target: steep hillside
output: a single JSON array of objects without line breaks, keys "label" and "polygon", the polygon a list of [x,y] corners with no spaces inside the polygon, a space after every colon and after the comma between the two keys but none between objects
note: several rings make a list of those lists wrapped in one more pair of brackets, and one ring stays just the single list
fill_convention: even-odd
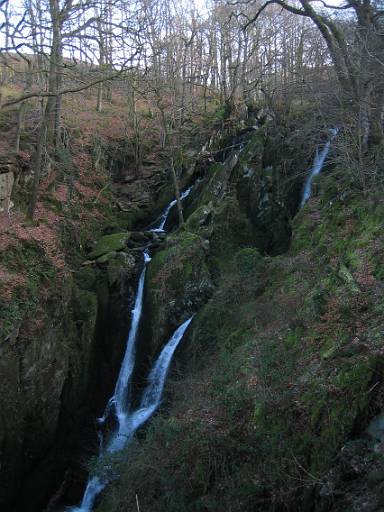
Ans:
[{"label": "steep hillside", "polygon": [[[104,406],[116,379],[130,321],[129,311],[134,301],[136,283],[142,263],[141,248],[144,244],[161,242],[161,235],[142,235],[141,230],[167,203],[174,192],[158,144],[152,139],[147,139],[146,159],[138,172],[133,165],[132,147],[124,130],[124,116],[119,114],[123,100],[118,94],[102,113],[95,112],[86,96],[65,99],[65,144],[51,159],[47,154],[33,223],[26,216],[33,176],[33,151],[36,133],[33,128],[33,109],[26,120],[22,134],[22,151],[17,155],[12,151],[16,111],[1,112],[0,128],[3,144],[0,165],[1,213],[0,223],[0,348],[2,361],[0,371],[0,506],[7,510],[40,510],[52,499],[52,507],[64,492],[78,494],[80,481],[84,472],[82,445],[93,454],[98,441],[92,421]],[[11,187],[3,187],[7,176],[12,176]],[[15,94],[18,88],[12,88],[8,94]],[[134,226],[140,233],[131,233]]]},{"label": "steep hillside", "polygon": [[[110,488],[96,510],[102,512],[139,510],[152,511],[251,511],[294,510],[377,511],[383,508],[383,427],[379,420],[369,425],[382,408],[383,300],[383,234],[384,204],[379,193],[368,196],[347,187],[342,167],[329,169],[317,179],[316,194],[301,211],[297,211],[302,178],[294,166],[288,167],[288,181],[283,181],[281,172],[287,153],[275,153],[272,163],[268,158],[273,131],[261,129],[248,136],[244,150],[227,156],[224,164],[213,164],[196,190],[185,227],[168,238],[166,249],[156,254],[149,268],[147,284],[147,330],[155,353],[174,327],[194,311],[198,311],[178,358],[178,367],[167,387],[167,399],[161,411],[116,463],[120,477]],[[268,188],[269,181],[280,184],[280,193]]]}]

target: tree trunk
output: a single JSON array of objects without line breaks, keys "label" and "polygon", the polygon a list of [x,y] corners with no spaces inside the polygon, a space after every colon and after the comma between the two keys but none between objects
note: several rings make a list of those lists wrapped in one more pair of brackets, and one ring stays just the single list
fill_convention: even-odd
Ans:
[{"label": "tree trunk", "polygon": [[175,193],[179,218],[179,225],[183,227],[184,221],[183,213],[182,206],[182,205],[180,197],[180,190],[174,163],[173,155],[171,154],[170,158],[170,162],[171,172],[173,182]]},{"label": "tree trunk", "polygon": [[61,106],[61,95],[58,94],[59,88],[62,82],[62,54],[61,31],[61,24],[58,0],[50,0],[50,8],[52,23],[52,44],[50,58],[49,70],[48,89],[52,96],[48,97],[46,113],[48,110],[49,118],[47,121],[47,140],[56,145],[58,142],[60,122]]},{"label": "tree trunk", "polygon": [[47,101],[46,106],[39,131],[34,161],[34,176],[32,188],[32,192],[27,214],[27,218],[32,221],[34,216],[38,195],[38,191],[40,180],[42,166],[42,162],[43,150],[44,150],[48,124],[51,117],[51,110],[54,104]]},{"label": "tree trunk", "polygon": [[17,126],[16,130],[15,151],[17,153],[19,153],[20,149],[20,144],[21,132],[23,128],[25,111],[26,111],[27,103],[28,102],[24,101],[20,104],[18,111]]}]

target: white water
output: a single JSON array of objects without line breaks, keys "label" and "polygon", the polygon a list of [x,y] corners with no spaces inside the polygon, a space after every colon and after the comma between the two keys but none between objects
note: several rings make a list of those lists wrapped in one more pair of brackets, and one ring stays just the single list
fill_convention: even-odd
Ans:
[{"label": "white water", "polygon": [[107,485],[107,481],[103,480],[96,476],[88,481],[86,489],[80,507],[72,507],[69,509],[73,512],[91,512],[96,498],[101,492],[105,487]]},{"label": "white water", "polygon": [[[160,405],[166,377],[174,352],[181,341],[193,317],[191,317],[178,328],[164,347],[159,356],[148,377],[148,384],[143,393],[139,408],[131,413],[129,413],[129,409],[126,405],[124,420],[119,422],[118,428],[111,438],[104,452],[100,453],[99,460],[102,460],[104,453],[115,453],[123,449],[127,442],[131,439],[138,428],[148,420]],[[89,479],[80,507],[69,508],[73,512],[91,512],[96,499],[108,483],[108,478],[95,475]],[[126,385],[129,385],[129,377]],[[122,394],[126,397],[126,393]]]},{"label": "white water", "polygon": [[129,411],[129,406],[128,395],[130,378],[132,374],[135,361],[135,348],[139,324],[142,312],[144,284],[147,263],[151,260],[148,253],[144,252],[144,267],[140,277],[134,308],[132,311],[132,320],[126,350],[114,392],[113,400],[115,405],[116,415],[119,422],[119,429],[122,422],[123,424]]},{"label": "white water", "polygon": [[[176,199],[172,201],[171,201],[169,205],[166,207],[159,220],[159,225],[150,230],[150,231],[155,232],[164,232],[164,227],[168,218],[170,212],[173,206],[176,205],[177,201]],[[181,201],[188,197],[192,189],[192,187],[190,187],[180,194],[180,199]]]},{"label": "white water", "polygon": [[108,452],[113,453],[122,449],[126,443],[133,435],[140,426],[148,420],[159,406],[161,402],[161,398],[166,378],[172,357],[192,319],[191,317],[178,328],[164,347],[157,360],[148,377],[148,384],[143,393],[139,408],[130,414],[125,425],[124,431],[119,431],[111,440],[107,448]]},{"label": "white water", "polygon": [[[118,426],[116,436],[120,432],[125,430],[125,426],[129,410],[129,401],[128,396],[130,379],[133,371],[135,359],[135,347],[142,310],[144,285],[147,264],[151,259],[147,252],[144,251],[144,267],[140,276],[134,307],[132,311],[132,318],[131,325],[127,341],[124,357],[116,384],[114,393],[108,402],[102,417],[98,419],[99,424],[103,424],[114,409],[118,422]],[[105,480],[101,480],[97,475],[89,479],[80,507],[74,507],[70,509],[74,512],[87,512],[91,511],[95,500],[99,493],[103,490],[107,483]],[[99,449],[101,458],[103,451],[103,438],[101,434],[99,436]]]},{"label": "white water", "polygon": [[138,330],[142,312],[144,284],[147,264],[151,259],[147,252],[144,252],[144,267],[140,276],[134,307],[132,311],[132,316],[131,325],[127,341],[126,349],[118,378],[116,384],[114,393],[108,402],[103,417],[99,418],[99,423],[104,423],[110,414],[112,409],[114,408],[119,425],[123,424],[129,411],[129,403],[128,399],[129,383],[133,371],[135,360],[135,349]]},{"label": "white water", "polygon": [[[131,413],[130,409],[129,392],[130,381],[135,363],[135,349],[139,325],[142,312],[144,285],[147,264],[151,259],[147,252],[144,252],[144,267],[140,277],[134,308],[132,312],[132,320],[125,353],[113,395],[108,402],[103,415],[98,421],[100,425],[104,424],[113,410],[118,422],[118,426],[104,449],[103,435],[99,435],[99,461],[105,453],[115,453],[121,450],[139,427],[148,420],[160,404],[165,380],[173,354],[192,318],[183,323],[175,332],[161,353],[148,378],[148,385],[144,392],[139,408]],[[68,508],[73,512],[91,512],[96,499],[108,483],[108,479],[95,475],[89,479],[80,506]],[[178,202],[174,199],[164,211],[160,218],[158,226],[150,230],[156,232],[165,232],[164,227],[171,209]],[[192,186],[180,194],[180,200],[184,200],[190,194]]]},{"label": "white water", "polygon": [[311,189],[313,178],[320,173],[323,167],[325,161],[328,155],[332,140],[337,134],[339,130],[338,128],[334,128],[330,130],[331,136],[320,152],[318,145],[316,148],[316,152],[314,161],[312,167],[304,185],[300,207],[301,209],[309,199],[311,195]]}]

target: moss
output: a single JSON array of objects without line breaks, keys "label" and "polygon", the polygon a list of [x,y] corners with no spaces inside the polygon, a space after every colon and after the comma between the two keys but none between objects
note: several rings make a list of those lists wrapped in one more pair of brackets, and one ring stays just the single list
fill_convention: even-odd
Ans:
[{"label": "moss", "polygon": [[264,129],[259,129],[253,133],[250,139],[246,144],[243,150],[240,155],[239,160],[240,164],[246,164],[254,158],[255,156],[260,158],[264,152],[264,148],[266,140],[266,134]]},{"label": "moss", "polygon": [[218,192],[222,191],[225,184],[225,179],[223,175],[224,173],[224,169],[222,163],[217,162],[210,166],[208,170],[207,183],[201,196],[200,200],[200,204],[203,205],[207,204],[211,201],[216,201]]},{"label": "moss", "polygon": [[250,274],[261,268],[262,265],[264,265],[264,260],[257,249],[248,247],[237,252],[234,257],[234,263],[237,271],[241,274],[249,275]]},{"label": "moss", "polygon": [[348,363],[343,366],[334,379],[334,383],[341,389],[351,394],[353,398],[358,399],[358,404],[359,408],[363,408],[367,404],[367,399],[365,391],[372,379],[375,368],[375,359],[370,357],[361,357],[356,360]]},{"label": "moss", "polygon": [[313,394],[306,394],[305,399],[309,408],[312,428],[318,432],[316,436],[312,436],[311,461],[311,472],[317,476],[321,476],[329,467],[342,443],[351,433],[354,426],[366,409],[369,403],[369,396],[367,392],[373,377],[375,369],[375,361],[371,358],[360,357],[343,364],[336,376],[330,379],[333,392],[326,394],[325,390],[319,393],[319,389],[313,382],[314,388]]},{"label": "moss", "polygon": [[236,252],[240,249],[252,245],[254,233],[251,224],[240,210],[237,201],[228,198],[220,204],[213,214],[212,223],[212,233],[210,239],[210,253],[215,263],[220,271],[225,270]]},{"label": "moss", "polygon": [[111,261],[116,258],[117,253],[116,251],[112,251],[104,254],[103,255],[96,258],[96,262],[101,264],[110,262]]},{"label": "moss", "polygon": [[125,253],[126,252],[120,252],[115,254],[115,257],[110,259],[108,262],[107,271],[108,280],[110,285],[117,283],[121,278],[123,274],[131,269],[135,266],[135,260],[133,256]]},{"label": "moss", "polygon": [[188,217],[186,224],[186,229],[193,232],[200,232],[202,228],[202,224],[207,216],[206,212],[208,212],[210,208],[206,205],[204,205],[199,207]]},{"label": "moss", "polygon": [[169,249],[165,249],[156,253],[154,257],[152,258],[148,271],[148,278],[151,282],[152,281],[166,263],[167,259],[169,258],[171,253]]},{"label": "moss", "polygon": [[130,237],[130,233],[126,232],[122,232],[116,233],[110,235],[106,235],[102,237],[97,241],[95,246],[88,256],[91,260],[112,252],[123,250],[126,246],[126,244]]},{"label": "moss", "polygon": [[97,278],[97,272],[93,266],[84,266],[74,274],[75,281],[78,286],[82,289],[91,291],[91,290],[95,289],[96,282]]},{"label": "moss", "polygon": [[21,321],[28,317],[33,318],[40,301],[42,289],[47,289],[56,281],[57,271],[50,261],[41,247],[34,242],[28,241],[9,247],[7,250],[0,253],[0,263],[12,274],[18,276],[22,276],[23,280],[14,290],[9,301],[0,300],[0,337],[3,339],[7,337]]},{"label": "moss", "polygon": [[75,321],[80,322],[85,322],[93,326],[95,325],[96,321],[98,300],[95,292],[93,292],[75,287],[73,295],[73,303],[74,307],[73,310]]},{"label": "moss", "polygon": [[149,319],[145,327],[145,337],[149,345],[148,353],[158,349],[160,344],[167,338],[175,326],[179,324],[187,315],[196,312],[211,292],[211,280],[202,239],[196,234],[183,230],[169,237],[167,245],[165,249],[155,254],[148,267],[145,287],[144,314]]},{"label": "moss", "polygon": [[118,212],[114,212],[114,222],[117,230],[125,229],[128,230],[132,230],[137,223],[142,220],[146,217],[146,213],[143,209],[137,208],[127,212],[122,211]]},{"label": "moss", "polygon": [[360,290],[355,281],[352,275],[345,265],[341,265],[339,269],[338,275],[347,285],[351,291],[355,293],[359,293],[361,291]]},{"label": "moss", "polygon": [[303,326],[299,326],[291,330],[290,329],[284,339],[285,344],[290,348],[299,348],[300,345],[305,331]]},{"label": "moss", "polygon": [[228,337],[225,339],[224,344],[225,349],[230,353],[234,352],[238,347],[244,344],[247,339],[249,339],[250,333],[248,329],[246,328],[241,328],[230,333]]}]

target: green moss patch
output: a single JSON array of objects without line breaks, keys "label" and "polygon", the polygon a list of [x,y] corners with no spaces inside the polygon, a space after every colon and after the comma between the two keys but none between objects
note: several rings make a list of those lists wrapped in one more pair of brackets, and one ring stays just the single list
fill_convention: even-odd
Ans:
[{"label": "green moss patch", "polygon": [[102,237],[97,241],[93,250],[89,253],[88,258],[92,260],[100,257],[109,253],[115,252],[123,250],[126,246],[126,244],[130,237],[130,233],[126,232],[121,232],[108,235]]}]

